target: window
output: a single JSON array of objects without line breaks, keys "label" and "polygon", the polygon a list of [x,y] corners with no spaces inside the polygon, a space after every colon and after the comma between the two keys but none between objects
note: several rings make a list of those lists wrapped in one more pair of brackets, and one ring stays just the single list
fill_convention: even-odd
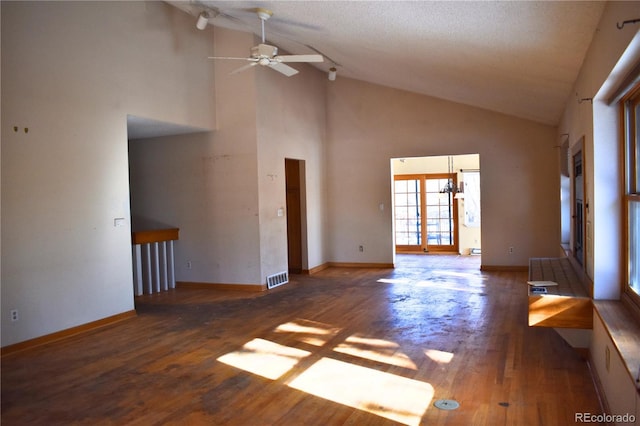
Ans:
[{"label": "window", "polygon": [[624,290],[636,304],[640,305],[640,162],[640,84],[628,93],[622,100],[622,117],[624,132],[624,184],[625,192],[624,196],[625,234],[625,251],[627,268],[625,275],[627,279]]},{"label": "window", "polygon": [[464,193],[464,224],[468,227],[480,227],[480,175],[479,171],[463,171]]}]

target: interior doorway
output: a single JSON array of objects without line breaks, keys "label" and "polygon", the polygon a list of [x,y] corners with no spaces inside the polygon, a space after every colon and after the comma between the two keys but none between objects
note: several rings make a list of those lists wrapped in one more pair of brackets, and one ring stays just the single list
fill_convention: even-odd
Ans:
[{"label": "interior doorway", "polygon": [[442,253],[472,255],[481,255],[480,208],[480,174],[478,154],[392,159],[393,234],[396,253]]},{"label": "interior doorway", "polygon": [[304,161],[292,159],[285,159],[286,202],[288,266],[289,273],[300,274],[303,270],[303,224],[304,176]]},{"label": "interior doorway", "polygon": [[573,221],[572,238],[572,247],[573,255],[577,262],[584,267],[584,258],[585,214],[585,210],[587,207],[585,200],[584,162],[583,155],[583,141],[578,143],[576,148],[572,153],[572,217]]}]

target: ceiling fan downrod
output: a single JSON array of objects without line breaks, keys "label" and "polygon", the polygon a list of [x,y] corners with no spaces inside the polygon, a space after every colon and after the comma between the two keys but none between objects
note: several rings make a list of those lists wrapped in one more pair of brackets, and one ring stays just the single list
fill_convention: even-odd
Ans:
[{"label": "ceiling fan downrod", "polygon": [[266,39],[265,34],[265,21],[269,19],[272,16],[273,12],[267,9],[261,8],[257,8],[256,10],[256,14],[257,14],[261,22],[261,27],[262,43],[264,44]]}]

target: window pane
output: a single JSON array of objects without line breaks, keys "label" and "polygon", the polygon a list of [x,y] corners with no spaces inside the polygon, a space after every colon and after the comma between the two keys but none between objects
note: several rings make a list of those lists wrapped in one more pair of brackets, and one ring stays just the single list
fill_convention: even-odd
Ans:
[{"label": "window pane", "polygon": [[636,293],[640,295],[640,202],[631,201],[629,205],[629,233],[628,237],[629,245],[629,282],[630,286]]},{"label": "window pane", "polygon": [[428,206],[427,209],[427,218],[429,221],[438,219],[439,217],[438,212],[439,214],[439,208],[436,206]]},{"label": "window pane", "polygon": [[452,239],[453,235],[452,233],[442,233],[443,246],[444,245],[452,245],[453,243]]},{"label": "window pane", "polygon": [[396,193],[401,192],[407,192],[407,181],[405,180],[396,180],[395,183],[395,191]]},{"label": "window pane", "polygon": [[440,180],[438,179],[428,179],[426,182],[426,192],[439,192],[441,188],[440,188],[439,184]]},{"label": "window pane", "polygon": [[397,233],[396,236],[396,244],[399,245],[416,245],[417,243],[417,239],[415,235],[416,234],[401,233]]}]

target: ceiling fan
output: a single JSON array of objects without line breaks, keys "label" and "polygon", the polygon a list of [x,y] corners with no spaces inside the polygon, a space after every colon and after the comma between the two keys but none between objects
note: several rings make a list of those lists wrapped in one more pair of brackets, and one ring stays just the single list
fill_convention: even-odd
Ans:
[{"label": "ceiling fan", "polygon": [[261,21],[262,37],[262,42],[256,46],[252,47],[250,51],[250,57],[246,58],[236,57],[209,57],[209,59],[224,59],[249,61],[250,63],[235,70],[230,74],[235,74],[246,70],[258,65],[267,66],[289,77],[298,73],[297,70],[285,64],[285,62],[291,63],[292,62],[306,63],[315,62],[323,62],[323,56],[318,54],[296,55],[278,55],[278,47],[266,44],[265,35],[265,22],[273,15],[272,11],[258,7],[255,11]]}]

